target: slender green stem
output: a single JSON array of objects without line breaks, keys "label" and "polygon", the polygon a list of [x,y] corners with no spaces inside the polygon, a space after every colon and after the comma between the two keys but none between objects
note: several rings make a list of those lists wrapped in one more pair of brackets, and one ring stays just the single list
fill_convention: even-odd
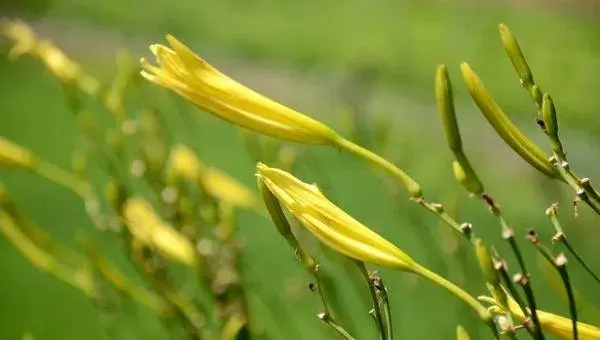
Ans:
[{"label": "slender green stem", "polygon": [[522,287],[525,293],[527,299],[534,328],[534,336],[536,340],[545,340],[539,318],[537,314],[537,306],[534,295],[528,275],[522,273],[518,273],[515,277],[515,281]]},{"label": "slender green stem", "polygon": [[89,237],[85,237],[81,240],[91,261],[95,265],[106,281],[114,287],[120,292],[145,305],[157,315],[160,317],[165,315],[168,311],[168,308],[163,299],[152,292],[140,287],[138,287],[128,280],[128,278],[105,258],[100,255],[100,251]]},{"label": "slender green stem", "polygon": [[374,282],[369,273],[365,265],[362,261],[355,261],[363,278],[368,285],[369,291],[373,304],[374,317],[378,330],[381,340],[386,340],[388,338],[384,324],[382,313],[378,299]]},{"label": "slender green stem", "polygon": [[562,281],[569,301],[569,308],[573,325],[573,339],[578,340],[577,325],[577,314],[575,298],[573,293],[573,289],[571,284],[566,266],[567,262],[566,256],[562,253],[555,257],[550,250],[541,243],[535,231],[531,230],[528,235],[528,239],[530,240],[540,253],[560,275]]},{"label": "slender green stem", "polygon": [[600,278],[584,260],[572,246],[566,236],[557,215],[558,208],[558,204],[554,204],[546,211],[546,215],[550,217],[554,230],[556,233],[554,237],[553,236],[553,241],[557,241],[561,243],[577,261],[588,273],[598,283],[600,283]]},{"label": "slender green stem", "polygon": [[567,268],[567,260],[564,254],[560,253],[555,259],[554,263],[559,273],[564,284],[569,303],[569,307],[573,330],[573,340],[578,340],[579,338],[577,324],[577,320],[578,320],[576,303],[574,295],[573,288],[571,284]]},{"label": "slender green stem", "polygon": [[69,189],[76,194],[84,198],[90,191],[90,187],[87,183],[80,180],[75,176],[68,172],[50,163],[42,162],[35,169],[36,173],[43,177],[64,187]]},{"label": "slender green stem", "polygon": [[335,141],[338,147],[356,155],[366,160],[371,163],[380,167],[389,173],[401,182],[401,183],[413,198],[420,198],[422,194],[419,184],[402,170],[384,158],[365,148],[353,143],[350,141],[343,138],[340,138]]},{"label": "slender green stem", "polygon": [[442,220],[458,233],[466,238],[472,243],[474,239],[470,224],[459,223],[446,213],[440,204],[426,201],[423,197],[419,184],[402,170],[387,160],[367,149],[353,143],[345,139],[341,138],[335,142],[339,147],[364,159],[370,163],[379,167],[385,170],[401,182],[415,201]]},{"label": "slender green stem", "polygon": [[495,339],[499,338],[498,330],[496,328],[492,315],[478,300],[456,285],[448,280],[431,271],[424,267],[418,266],[412,269],[412,272],[424,278],[446,290],[461,300],[476,312],[482,321],[488,325],[494,335]]},{"label": "slender green stem", "polygon": [[504,263],[496,259],[495,264],[495,268],[499,273],[501,278],[513,299],[516,301],[524,315],[528,317],[529,316],[529,312],[525,303],[515,286],[508,273],[506,267]]},{"label": "slender green stem", "polygon": [[393,340],[393,333],[392,320],[389,299],[388,295],[387,290],[381,277],[377,275],[373,280],[376,291],[378,298],[378,303],[384,307],[382,312],[383,312],[384,323],[386,328],[386,334],[388,340]]},{"label": "slender green stem", "polygon": [[20,229],[16,221],[9,214],[0,209],[0,231],[19,252],[35,267],[80,290],[90,299],[95,300],[99,297],[94,283],[89,276],[89,272],[83,270],[83,268],[75,268],[66,265],[44,250],[40,248],[28,237]]},{"label": "slender green stem", "polygon": [[[510,294],[516,302],[525,317],[525,319],[528,321],[524,322],[524,326],[527,331],[531,336],[535,337],[534,330],[530,322],[530,314],[528,309],[520,294],[516,288],[513,282],[510,278],[505,265],[501,260],[494,259],[494,265],[495,269],[499,272],[501,278],[504,283]],[[506,313],[508,318],[512,317],[512,313],[508,306],[502,306]]]},{"label": "slender green stem", "polygon": [[503,237],[508,241],[511,248],[517,260],[519,266],[522,273],[528,275],[528,273],[524,259],[516,241],[514,237],[514,234],[512,230],[507,228],[503,230]]},{"label": "slender green stem", "polygon": [[600,284],[600,278],[583,259],[578,253],[571,245],[567,238],[562,233],[562,239],[561,241],[565,247],[575,258],[584,269],[593,277],[596,282]]},{"label": "slender green stem", "polygon": [[319,294],[321,299],[324,312],[319,315],[322,320],[332,327],[343,336],[347,335],[346,339],[353,339],[352,336],[335,321],[325,293],[324,282],[327,278],[320,270],[320,266],[316,261],[302,246],[293,233],[290,225],[284,213],[278,200],[269,190],[263,182],[259,181],[259,186],[261,194],[270,215],[280,234],[285,238],[287,242],[295,252],[297,257],[306,269],[314,278],[316,282],[316,286],[311,284],[311,289]]},{"label": "slender green stem", "polygon": [[351,335],[342,327],[338,324],[335,321],[329,314],[325,313],[322,313],[318,315],[319,319],[321,320],[329,326],[342,337],[347,340],[355,340],[355,338]]},{"label": "slender green stem", "polygon": [[593,199],[594,195],[595,194],[591,194],[582,187],[578,178],[571,170],[569,164],[565,161],[556,161],[555,166],[558,171],[560,175],[566,182],[576,193],[578,197],[582,200],[598,215],[600,215],[600,201],[592,200],[590,199],[590,195]]},{"label": "slender green stem", "polygon": [[581,178],[579,182],[582,187],[594,201],[600,203],[600,195],[597,190],[593,187],[589,178]]}]

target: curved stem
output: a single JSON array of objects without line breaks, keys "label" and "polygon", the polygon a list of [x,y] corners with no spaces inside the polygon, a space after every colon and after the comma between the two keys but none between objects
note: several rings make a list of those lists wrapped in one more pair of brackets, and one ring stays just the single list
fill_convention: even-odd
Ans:
[{"label": "curved stem", "polygon": [[380,167],[399,180],[413,198],[421,198],[422,194],[419,184],[401,169],[396,166],[384,158],[367,149],[356,144],[344,138],[340,138],[335,141],[337,146],[366,160],[371,163]]},{"label": "curved stem", "polygon": [[38,165],[35,169],[36,173],[43,177],[64,187],[69,189],[79,196],[84,197],[89,193],[90,188],[88,184],[80,180],[76,177],[70,173],[53,164],[44,162]]},{"label": "curved stem", "polygon": [[482,321],[488,325],[494,335],[495,339],[499,339],[499,335],[490,312],[478,300],[456,285],[448,280],[431,271],[424,267],[418,266],[412,269],[412,272],[428,280],[446,290],[464,302],[476,312]]}]

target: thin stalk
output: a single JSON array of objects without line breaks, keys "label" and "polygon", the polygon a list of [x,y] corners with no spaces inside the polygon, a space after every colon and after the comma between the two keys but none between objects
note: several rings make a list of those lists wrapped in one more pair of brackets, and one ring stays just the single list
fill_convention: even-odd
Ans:
[{"label": "thin stalk", "polygon": [[499,339],[499,334],[491,314],[478,300],[456,285],[448,280],[429,270],[423,267],[419,266],[411,270],[414,273],[426,279],[449,292],[461,300],[476,312],[482,321],[489,327],[493,334],[495,339]]},{"label": "thin stalk", "polygon": [[587,271],[589,275],[593,277],[596,282],[600,284],[600,278],[584,260],[572,246],[566,236],[564,232],[560,222],[557,216],[558,206],[555,202],[551,207],[547,209],[546,214],[550,219],[552,223],[554,230],[556,233],[551,240],[560,242],[586,271]]},{"label": "thin stalk", "polygon": [[536,340],[544,340],[545,338],[542,330],[540,321],[537,312],[537,306],[534,295],[528,275],[521,273],[515,274],[514,281],[516,282],[522,287],[525,293],[527,299],[534,328],[534,336]]},{"label": "thin stalk", "polygon": [[589,195],[595,201],[600,203],[600,193],[592,186],[591,181],[589,178],[581,178],[579,182],[582,187]]},{"label": "thin stalk", "polygon": [[560,241],[565,247],[574,257],[585,270],[593,277],[596,282],[600,284],[600,278],[583,259],[578,253],[571,245],[567,238],[566,238],[564,234],[559,234],[561,235],[557,235],[554,237],[560,240]]},{"label": "thin stalk", "polygon": [[337,323],[335,321],[329,314],[326,313],[322,313],[318,315],[319,319],[329,326],[337,333],[345,339],[348,340],[355,340],[355,338],[351,335],[342,327]]},{"label": "thin stalk", "polygon": [[469,225],[459,223],[448,214],[444,210],[441,204],[430,202],[424,199],[419,184],[402,170],[384,158],[367,149],[353,143],[345,139],[340,139],[336,141],[339,147],[383,169],[399,180],[409,193],[412,199],[439,218],[458,233],[466,238],[472,243],[474,240],[472,230]]},{"label": "thin stalk", "polygon": [[370,295],[373,303],[374,319],[376,323],[381,340],[384,340],[388,339],[388,335],[386,333],[386,329],[385,327],[380,304],[379,303],[375,285],[373,280],[368,271],[365,265],[362,261],[355,261],[363,278],[366,282],[368,286]]},{"label": "thin stalk", "polygon": [[[506,269],[506,265],[500,260],[494,258],[494,265],[495,269],[499,272],[501,278],[509,292],[525,316],[526,320],[530,320],[530,314],[525,303],[522,298],[515,286],[513,282],[510,278],[508,273]],[[524,323],[525,329],[533,336],[535,336],[531,325],[528,321]],[[511,317],[512,315],[508,306],[502,306],[504,309],[508,317]]]},{"label": "thin stalk", "polygon": [[584,187],[580,185],[580,180],[573,172],[570,168],[569,164],[565,161],[555,160],[555,166],[558,171],[560,175],[565,181],[576,193],[579,198],[583,201],[598,215],[600,215],[600,200],[593,200],[589,198],[591,197],[593,198],[597,196],[595,193],[588,193]]},{"label": "thin stalk", "polygon": [[353,339],[352,336],[335,321],[325,293],[324,282],[327,278],[320,270],[320,266],[316,261],[302,246],[293,233],[290,225],[282,209],[278,199],[273,195],[262,181],[259,181],[259,188],[266,207],[271,217],[279,232],[285,239],[295,252],[298,259],[306,269],[313,277],[316,281],[316,285],[310,285],[311,288],[318,293],[321,299],[324,312],[319,314],[319,318],[332,327],[347,339]]},{"label": "thin stalk", "polygon": [[567,268],[567,260],[565,255],[561,252],[555,259],[554,263],[563,281],[569,302],[569,307],[573,330],[573,340],[578,340],[579,338],[577,324],[577,320],[578,320],[576,303],[574,295],[573,288],[571,284]]},{"label": "thin stalk", "polygon": [[96,288],[88,272],[83,270],[83,268],[73,268],[64,264],[56,259],[56,258],[39,247],[21,231],[16,222],[10,215],[2,210],[0,210],[0,231],[19,252],[33,265],[38,269],[45,272],[70,285],[80,290],[89,298],[95,301],[99,296]]},{"label": "thin stalk", "polygon": [[535,231],[531,230],[528,235],[528,238],[540,253],[559,273],[567,295],[569,303],[569,308],[573,325],[573,339],[578,340],[577,323],[577,312],[575,299],[572,286],[570,280],[566,267],[567,261],[566,256],[562,253],[555,257],[550,250],[541,243]]},{"label": "thin stalk", "polygon": [[337,146],[349,152],[366,160],[370,163],[376,165],[389,173],[401,182],[406,189],[413,198],[420,198],[422,195],[419,184],[402,170],[384,158],[365,148],[351,142],[351,141],[341,138],[336,140]]},{"label": "thin stalk", "polygon": [[382,311],[384,322],[386,329],[387,340],[393,340],[393,333],[392,320],[389,299],[388,295],[387,290],[382,279],[378,274],[373,277],[373,282],[376,289],[376,293],[378,298],[378,303],[383,306],[383,311]]},{"label": "thin stalk", "polygon": [[74,193],[81,197],[85,197],[89,193],[91,188],[87,183],[80,180],[77,177],[53,164],[45,162],[41,162],[35,169],[35,172],[41,176],[72,191]]}]

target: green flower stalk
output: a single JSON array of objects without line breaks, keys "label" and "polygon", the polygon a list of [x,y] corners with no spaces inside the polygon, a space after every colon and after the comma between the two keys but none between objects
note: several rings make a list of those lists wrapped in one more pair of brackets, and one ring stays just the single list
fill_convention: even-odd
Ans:
[{"label": "green flower stalk", "polygon": [[31,171],[49,180],[69,189],[78,195],[83,197],[89,193],[89,185],[85,182],[81,181],[71,174],[52,164],[45,161],[38,157],[30,150],[12,141],[0,136],[0,166],[8,167],[13,169]]}]

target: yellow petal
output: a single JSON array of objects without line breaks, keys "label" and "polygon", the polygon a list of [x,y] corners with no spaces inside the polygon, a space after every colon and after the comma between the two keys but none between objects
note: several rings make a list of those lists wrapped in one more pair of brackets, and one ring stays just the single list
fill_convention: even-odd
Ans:
[{"label": "yellow petal", "polygon": [[241,127],[255,131],[262,134],[281,139],[297,142],[313,144],[332,144],[339,137],[333,130],[321,123],[257,93],[223,74],[191,51],[188,47],[170,35],[166,38],[172,48],[161,45],[154,44],[150,46],[151,51],[156,57],[158,66],[153,66],[144,60],[142,62],[142,75],[148,80],[173,91],[199,107],[211,112],[217,116]]},{"label": "yellow petal", "polygon": [[281,202],[284,207],[306,228],[324,243],[338,252],[355,259],[384,266],[397,268],[410,269],[415,266],[414,260],[391,243],[359,222],[330,201],[319,191],[317,187],[303,182],[283,170],[268,167],[260,162],[257,166],[257,174],[262,182]]}]

